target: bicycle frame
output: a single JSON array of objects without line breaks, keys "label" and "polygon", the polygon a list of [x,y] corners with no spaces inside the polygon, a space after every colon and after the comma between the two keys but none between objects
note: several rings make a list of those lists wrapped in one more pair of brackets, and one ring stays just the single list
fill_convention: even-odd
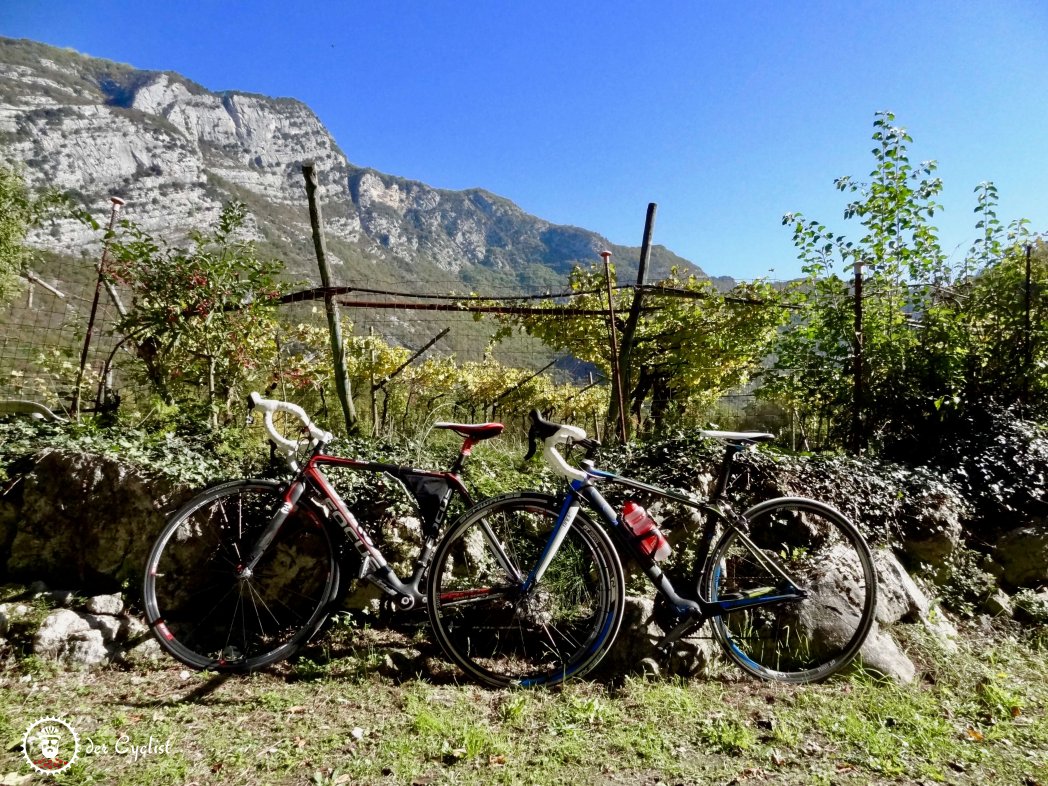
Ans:
[{"label": "bicycle frame", "polygon": [[[801,600],[808,596],[808,591],[797,584],[778,562],[764,553],[747,535],[746,519],[731,509],[724,497],[731,460],[738,451],[729,446],[716,492],[710,500],[699,501],[684,495],[595,468],[589,458],[580,464],[586,478],[570,480],[570,489],[538,565],[524,584],[525,591],[541,579],[542,573],[551,561],[583,502],[596,512],[615,538],[638,563],[651,583],[673,605],[685,622],[664,639],[663,644],[672,642],[709,618],[744,609]],[[694,598],[682,596],[656,562],[638,548],[619,515],[596,487],[595,481],[606,481],[638,491],[653,494],[707,514],[695,566],[692,575],[698,579],[708,558],[712,544],[719,530],[715,522],[720,521],[726,529],[732,530],[763,565],[784,582],[774,592],[754,597],[712,601],[697,591]]]},{"label": "bicycle frame", "polygon": [[[283,495],[283,501],[240,569],[241,574],[249,576],[287,517],[301,501],[307,491],[314,491],[319,498],[313,499],[339,527],[348,542],[354,546],[362,560],[358,578],[367,578],[390,595],[398,598],[400,608],[407,610],[426,600],[422,585],[426,569],[431,561],[437,539],[454,494],[459,493],[468,507],[474,503],[458,474],[462,453],[449,472],[420,470],[412,467],[346,458],[322,453],[323,445],[318,445],[288,485]],[[442,496],[433,521],[424,527],[422,548],[414,563],[411,577],[405,581],[395,573],[384,556],[322,471],[325,466],[389,474],[403,486],[404,478],[410,476],[439,479],[447,483],[447,489]]]}]

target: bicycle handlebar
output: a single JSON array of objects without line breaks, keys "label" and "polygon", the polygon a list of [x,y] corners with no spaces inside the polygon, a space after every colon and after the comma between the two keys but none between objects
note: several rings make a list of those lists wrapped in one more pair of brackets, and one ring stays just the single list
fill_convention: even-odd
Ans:
[{"label": "bicycle handlebar", "polygon": [[[256,407],[264,411],[264,425],[271,439],[277,447],[286,457],[291,458],[303,447],[317,443],[329,443],[333,438],[332,434],[317,427],[302,408],[289,402],[262,398],[257,392],[252,392],[248,398],[248,406],[249,410]],[[301,421],[310,435],[310,441],[288,439],[278,432],[272,420],[274,413],[281,411],[293,415]]]},{"label": "bicycle handlebar", "polygon": [[532,410],[530,414],[532,422],[528,436],[530,446],[524,460],[530,460],[536,452],[538,440],[543,441],[543,457],[556,473],[572,480],[586,480],[586,473],[569,465],[555,448],[570,441],[579,442],[590,442],[585,431],[579,427],[555,423],[545,420],[537,410]]}]

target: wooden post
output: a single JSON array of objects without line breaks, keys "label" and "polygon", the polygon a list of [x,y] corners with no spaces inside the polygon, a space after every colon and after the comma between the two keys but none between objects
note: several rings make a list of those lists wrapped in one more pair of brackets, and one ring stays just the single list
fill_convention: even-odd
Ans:
[{"label": "wooden post", "polygon": [[377,353],[375,349],[373,340],[375,333],[373,325],[369,327],[369,336],[372,340],[372,345],[370,351],[370,401],[371,423],[371,433],[372,437],[377,437],[379,432],[378,425],[378,411],[376,393],[377,389],[375,379],[375,367],[377,359]]},{"label": "wooden post", "polygon": [[[657,207],[657,203],[649,203],[647,212],[638,265],[637,284],[626,323],[623,330],[619,358],[619,372],[621,376],[620,388],[624,396],[628,396],[632,388],[632,357],[634,337],[641,312],[641,303],[646,280],[646,274],[649,261],[654,223]],[[624,398],[621,405],[626,415],[627,433],[631,422],[628,413],[628,403]]]},{"label": "wooden post", "polygon": [[120,209],[126,203],[123,199],[114,196],[110,198],[111,204],[111,214],[100,260],[97,267],[97,278],[95,291],[87,325],[71,405],[71,412],[74,418],[79,420],[80,412],[80,390],[85,370],[102,288],[106,280],[108,251],[116,216]]},{"label": "wooden post", "polygon": [[612,280],[610,270],[611,251],[603,251],[599,253],[603,259],[608,299],[608,309],[611,345],[612,397],[609,421],[617,424],[619,440],[625,444],[628,440],[628,434],[626,425],[625,406],[619,363],[619,352],[617,330],[614,308]]},{"label": "wooden post", "polygon": [[316,194],[318,182],[313,162],[305,162],[303,166],[314,245],[319,267],[322,285],[325,289],[325,305],[332,351],[336,388],[343,411],[347,433],[353,433],[356,428],[357,414],[353,403],[351,386],[346,370],[346,360],[338,305],[330,290],[332,284],[326,256],[321,210]]}]

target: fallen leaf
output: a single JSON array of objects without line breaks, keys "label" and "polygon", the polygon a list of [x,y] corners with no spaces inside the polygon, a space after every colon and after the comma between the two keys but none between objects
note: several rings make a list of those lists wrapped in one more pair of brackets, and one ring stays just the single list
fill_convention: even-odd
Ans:
[{"label": "fallen leaf", "polygon": [[290,714],[299,714],[303,713],[307,711],[307,707],[303,706],[293,706],[286,711]]},{"label": "fallen leaf", "polygon": [[505,755],[489,755],[488,764],[494,766],[498,766],[505,765],[506,761]]},{"label": "fallen leaf", "polygon": [[978,730],[972,727],[968,727],[966,730],[966,735],[969,740],[980,742],[985,739],[983,734]]}]

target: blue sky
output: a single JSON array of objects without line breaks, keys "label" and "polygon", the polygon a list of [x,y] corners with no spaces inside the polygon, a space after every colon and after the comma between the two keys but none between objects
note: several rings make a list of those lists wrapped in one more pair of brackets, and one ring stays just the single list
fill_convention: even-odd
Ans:
[{"label": "blue sky", "polygon": [[142,3],[123,0],[2,0],[0,35],[36,40],[149,69],[177,71],[212,90],[233,89],[301,99],[320,116],[352,163],[451,189],[483,187],[545,219],[597,231],[618,243],[639,245],[647,202],[659,203],[655,239],[717,276],[789,278],[800,270],[782,213],[798,210],[854,237],[862,228],[841,218],[845,199],[832,185],[838,175],[865,177],[873,166],[870,136],[875,111],[889,109],[912,134],[911,160],[936,159],[945,184],[938,224],[944,248],[959,259],[974,238],[973,189],[982,180],[995,180],[1000,192],[1000,219],[1029,218],[1036,230],[1048,230],[1048,4],[1041,0],[906,2],[851,0],[800,3],[699,0],[662,2],[378,0]]}]

